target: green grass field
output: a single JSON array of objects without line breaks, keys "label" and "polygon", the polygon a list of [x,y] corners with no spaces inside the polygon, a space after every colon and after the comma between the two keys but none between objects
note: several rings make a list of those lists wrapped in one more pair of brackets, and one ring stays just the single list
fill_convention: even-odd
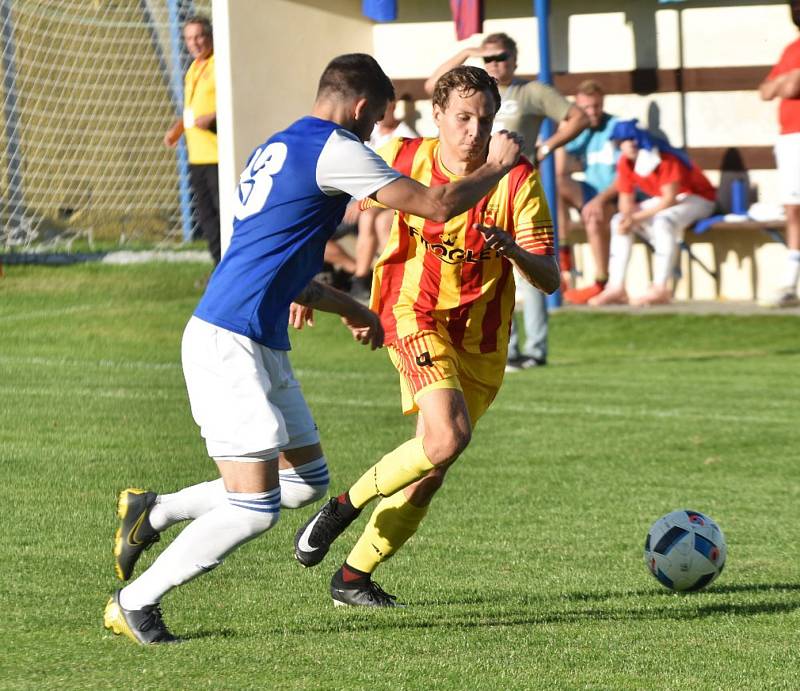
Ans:
[{"label": "green grass field", "polygon": [[[143,649],[102,629],[102,609],[115,582],[110,553],[116,491],[130,485],[169,491],[216,475],[189,412],[179,361],[180,333],[200,294],[193,286],[206,267],[167,264],[124,267],[8,268],[0,283],[0,516],[0,600],[3,637],[0,688],[285,689],[800,689],[800,570],[798,566],[800,321],[792,317],[637,316],[562,312],[552,317],[551,366],[509,376],[495,404],[477,428],[472,444],[450,474],[421,531],[376,577],[410,607],[393,611],[334,610],[328,595],[329,577],[357,536],[359,523],[336,544],[325,563],[305,571],[292,558],[292,536],[312,510],[286,511],[276,529],[232,555],[223,567],[166,596],[165,621],[186,643]],[[321,429],[332,472],[331,491],[340,491],[379,456],[411,435],[414,423],[400,415],[397,380],[386,355],[356,346],[335,319],[320,316],[316,328],[297,335],[292,359]],[[682,596],[667,593],[646,571],[641,550],[650,522],[669,510],[688,507],[711,514],[726,533],[730,555],[724,575],[704,593]],[[147,565],[171,536],[142,558]]]}]

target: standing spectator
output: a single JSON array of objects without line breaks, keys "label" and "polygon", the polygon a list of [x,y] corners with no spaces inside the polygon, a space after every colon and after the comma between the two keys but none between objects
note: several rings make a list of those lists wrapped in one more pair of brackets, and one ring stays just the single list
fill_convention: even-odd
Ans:
[{"label": "standing spectator", "polygon": [[[483,59],[486,71],[497,81],[501,96],[501,106],[494,122],[494,131],[507,130],[521,134],[525,140],[523,152],[532,162],[540,162],[552,152],[575,138],[589,123],[586,114],[552,87],[535,81],[526,81],[515,77],[518,55],[516,42],[505,33],[495,33],[485,37],[479,47],[466,48],[441,65],[425,83],[425,92],[432,94],[437,80],[445,73],[470,58],[479,57]],[[548,319],[545,295],[525,281],[520,281],[519,286],[523,299],[523,317],[525,329],[525,343],[520,349],[518,330],[513,322],[506,371],[516,371],[546,364],[548,351]],[[554,134],[537,145],[540,127],[546,117],[560,124]]]},{"label": "standing spectator", "polygon": [[193,60],[185,76],[183,118],[175,121],[165,135],[164,142],[167,147],[174,147],[182,134],[186,137],[190,177],[199,224],[215,264],[219,264],[221,256],[219,206],[218,161],[216,126],[216,100],[212,26],[208,18],[196,14],[184,24],[183,35],[187,49]]},{"label": "standing spectator", "polygon": [[[568,250],[568,232],[570,224],[570,207],[579,210],[593,255],[595,268],[594,283],[584,288],[564,291],[564,301],[574,304],[583,304],[603,290],[607,282],[610,229],[610,219],[616,210],[615,205],[617,194],[615,182],[617,161],[619,152],[609,137],[618,119],[604,111],[604,91],[601,85],[593,80],[585,80],[578,86],[575,102],[586,113],[590,126],[565,146],[556,151],[556,163],[559,199],[558,210],[559,245],[563,248],[562,261]],[[571,173],[578,171],[584,172],[584,180],[579,182],[571,177]],[[570,269],[572,265],[564,262],[561,267],[562,273]]]},{"label": "standing spectator", "polygon": [[[760,87],[760,94],[763,100],[781,99],[779,111],[780,135],[775,147],[780,188],[786,214],[788,254],[786,269],[782,285],[778,292],[763,304],[773,307],[785,307],[798,305],[797,282],[800,275],[800,37],[785,48],[780,58]],[[800,28],[800,2],[793,0],[790,4],[793,23]]]},{"label": "standing spectator", "polygon": [[[671,292],[668,283],[679,255],[679,247],[685,228],[712,213],[716,196],[714,188],[699,168],[689,160],[685,153],[670,146],[668,142],[638,127],[636,119],[617,122],[611,133],[611,139],[619,143],[621,154],[617,168],[617,180],[619,211],[611,220],[609,279],[604,291],[590,299],[589,305],[622,304],[629,302],[625,287],[625,278],[634,238],[634,231],[638,231],[653,245],[655,257],[652,284],[644,295],[630,302],[637,305],[661,304],[671,302]],[[640,204],[635,201],[637,190],[650,197]]]}]

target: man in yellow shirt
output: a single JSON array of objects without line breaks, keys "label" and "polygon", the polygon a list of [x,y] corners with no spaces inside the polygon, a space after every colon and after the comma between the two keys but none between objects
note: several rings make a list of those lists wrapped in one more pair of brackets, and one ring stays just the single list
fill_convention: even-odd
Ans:
[{"label": "man in yellow shirt", "polygon": [[185,135],[188,154],[190,178],[199,225],[208,243],[209,250],[216,265],[220,260],[218,157],[217,148],[215,74],[212,27],[210,22],[205,16],[197,15],[186,21],[183,31],[184,41],[193,61],[185,76],[183,117],[175,121],[165,135],[164,142],[167,147],[175,147],[181,135]]},{"label": "man in yellow shirt", "polygon": [[[384,592],[372,579],[372,574],[416,532],[448,469],[470,442],[472,429],[494,400],[504,376],[515,290],[513,270],[542,291],[553,292],[559,285],[559,270],[554,258],[553,225],[535,165],[523,158],[471,209],[442,223],[402,211],[395,214],[388,243],[374,270],[371,308],[380,316],[391,361],[399,372],[403,413],[418,413],[417,436],[387,454],[342,495],[333,498],[295,534],[295,556],[304,567],[315,566],[325,557],[330,545],[372,500],[380,499],[364,532],[330,584],[335,605],[394,606],[395,597]],[[480,67],[458,66],[438,79],[433,94],[433,118],[439,129],[438,139],[393,139],[377,152],[395,169],[432,189],[461,179],[485,163],[493,122],[502,102],[496,82]]]}]

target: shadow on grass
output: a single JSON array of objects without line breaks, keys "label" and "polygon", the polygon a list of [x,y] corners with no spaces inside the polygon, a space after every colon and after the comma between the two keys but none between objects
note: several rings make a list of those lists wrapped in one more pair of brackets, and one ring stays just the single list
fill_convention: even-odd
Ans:
[{"label": "shadow on grass", "polygon": [[209,638],[236,638],[242,635],[241,631],[225,628],[227,629],[202,629],[188,633],[182,633],[178,634],[181,642],[187,642]]},{"label": "shadow on grass", "polygon": [[[510,627],[561,624],[574,624],[660,620],[677,622],[699,620],[709,617],[749,617],[761,615],[782,615],[800,610],[800,597],[794,596],[800,589],[800,584],[790,583],[742,584],[713,588],[701,594],[677,595],[668,591],[646,590],[591,593],[577,593],[532,599],[494,594],[483,597],[479,595],[424,602],[411,602],[402,610],[344,609],[341,617],[322,625],[299,626],[303,632],[328,633],[339,631],[363,631],[389,629],[471,629],[481,627]],[[563,600],[580,602],[624,599],[630,597],[649,599],[644,605],[628,606],[598,606],[557,608]],[[742,593],[771,594],[792,593],[791,601],[768,600],[737,602],[726,596]],[[708,601],[722,595],[722,601]]]}]

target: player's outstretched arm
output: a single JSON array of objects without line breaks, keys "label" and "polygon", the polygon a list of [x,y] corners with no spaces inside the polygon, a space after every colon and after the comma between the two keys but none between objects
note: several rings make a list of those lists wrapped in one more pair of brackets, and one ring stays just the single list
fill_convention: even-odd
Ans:
[{"label": "player's outstretched arm", "polygon": [[487,246],[509,259],[528,282],[548,294],[555,292],[560,284],[560,274],[558,265],[553,256],[532,254],[521,248],[510,234],[498,228],[475,224],[475,226],[483,235]]},{"label": "player's outstretched arm", "polygon": [[445,222],[475,206],[511,169],[517,163],[522,145],[522,139],[519,135],[503,130],[492,136],[486,162],[479,168],[463,178],[445,185],[429,188],[407,177],[399,178],[379,189],[371,196],[377,201],[387,207],[439,222]]},{"label": "player's outstretched arm", "polygon": [[317,310],[337,314],[341,316],[344,323],[351,332],[354,338],[364,345],[369,345],[372,350],[379,348],[383,345],[384,334],[378,315],[345,293],[334,288],[312,280],[295,299],[295,303]]}]

